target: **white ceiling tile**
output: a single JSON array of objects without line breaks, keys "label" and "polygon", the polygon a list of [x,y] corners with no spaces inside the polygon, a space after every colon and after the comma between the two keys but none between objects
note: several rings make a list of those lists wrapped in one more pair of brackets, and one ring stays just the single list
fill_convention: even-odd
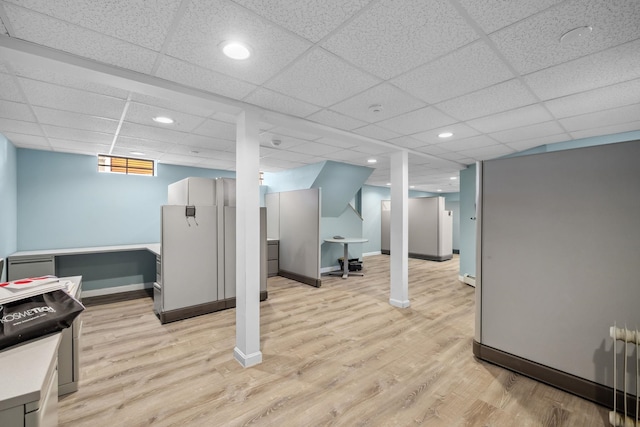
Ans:
[{"label": "white ceiling tile", "polygon": [[[60,140],[51,138],[50,140],[54,151],[74,153],[75,154],[82,154],[91,155],[104,154],[108,152],[110,147],[109,145],[104,145],[85,142],[77,141]],[[96,170],[97,168],[97,160],[96,162]]]},{"label": "white ceiling tile", "polygon": [[436,147],[445,149],[449,151],[453,151],[455,152],[479,148],[496,145],[497,141],[486,135],[478,135],[478,136],[462,139],[450,141],[443,142],[436,145]]},{"label": "white ceiling tile", "polygon": [[500,112],[534,103],[536,99],[519,80],[514,79],[490,87],[437,104],[437,107],[446,113],[460,120],[467,120]]},{"label": "white ceiling tile", "polygon": [[49,149],[50,147],[48,140],[42,136],[26,134],[11,132],[2,130],[0,132],[16,146],[21,147],[25,147],[44,148]]},{"label": "white ceiling tile", "polygon": [[[167,50],[167,54],[176,58],[256,84],[262,84],[310,47],[310,43],[256,16],[243,7],[233,3],[220,0],[191,0],[184,15],[178,24]],[[251,47],[252,55],[248,60],[238,61],[225,57],[219,49],[219,43],[230,39],[242,41]]]},{"label": "white ceiling tile", "polygon": [[511,143],[517,141],[530,139],[552,135],[562,134],[565,130],[559,125],[557,121],[550,121],[527,126],[510,129],[489,134],[490,137],[501,143]]},{"label": "white ceiling tile", "polygon": [[125,101],[121,99],[92,93],[84,92],[80,90],[64,87],[29,79],[19,78],[20,83],[28,100],[35,106],[41,106],[50,108],[75,112],[100,117],[115,119],[119,120],[125,105]]},{"label": "white ceiling tile", "polygon": [[407,136],[401,136],[401,137],[389,139],[388,142],[403,148],[413,149],[413,148],[425,145],[424,141],[419,140],[415,138]]},{"label": "white ceiling tile", "polygon": [[551,144],[561,142],[568,141],[572,139],[570,135],[566,133],[562,133],[560,134],[547,136],[512,142],[505,144],[517,151],[522,151],[548,144]]},{"label": "white ceiling tile", "polygon": [[121,150],[129,152],[129,156],[131,151],[140,151],[149,154],[150,152],[163,153],[173,148],[176,144],[172,142],[165,142],[154,140],[150,140],[123,136],[119,136],[114,147]]},{"label": "white ceiling tile", "polygon": [[206,136],[191,134],[187,134],[180,142],[180,144],[188,145],[192,147],[197,147],[206,148],[214,150],[231,151],[235,149],[235,142],[224,139],[215,138]]},{"label": "white ceiling tile", "polygon": [[179,154],[173,154],[163,153],[158,159],[159,162],[167,164],[171,164],[189,166],[197,166],[197,164],[201,162],[200,158],[196,156],[183,155]]},{"label": "white ceiling tile", "polygon": [[436,128],[454,123],[456,120],[438,110],[433,107],[427,107],[416,110],[385,120],[375,123],[380,126],[394,131],[401,134],[412,134]]},{"label": "white ceiling tile", "polygon": [[423,0],[383,0],[374,4],[328,38],[322,46],[362,68],[384,79],[389,79],[449,52],[478,38],[476,33],[456,11],[447,0],[432,0],[426,8]]},{"label": "white ceiling tile", "polygon": [[48,125],[42,125],[42,128],[46,134],[51,139],[57,139],[71,141],[81,141],[87,143],[110,145],[113,140],[113,136],[109,134],[77,129]]},{"label": "white ceiling tile", "polygon": [[223,160],[208,158],[204,158],[198,163],[198,167],[210,169],[214,169],[226,171],[235,171],[235,162],[232,162]]},{"label": "white ceiling tile", "polygon": [[274,153],[278,151],[287,150],[292,149],[290,148],[309,142],[302,139],[297,138],[288,136],[280,135],[269,133],[265,133],[260,136],[260,144],[265,147],[272,148],[275,150]]},{"label": "white ceiling tile", "polygon": [[333,111],[331,110],[325,109],[306,117],[306,119],[332,127],[345,130],[351,130],[366,125],[367,123],[363,121],[355,119]]},{"label": "white ceiling tile", "polygon": [[637,121],[640,116],[640,104],[635,104],[629,106],[621,107],[603,111],[576,116],[559,120],[562,125],[570,132],[586,129],[599,128],[612,125],[623,124],[629,122]]},{"label": "white ceiling tile", "polygon": [[129,93],[128,91],[121,89],[85,80],[82,75],[82,71],[78,72],[77,75],[65,74],[48,69],[35,67],[31,65],[27,65],[18,63],[13,63],[12,68],[17,76],[28,78],[67,87],[119,98],[126,99]]},{"label": "white ceiling tile", "polygon": [[210,119],[208,119],[203,122],[197,127],[193,129],[193,133],[200,135],[216,138],[229,140],[234,142],[236,138],[236,128],[235,124],[228,123]]},{"label": "white ceiling tile", "polygon": [[349,150],[353,151],[373,155],[380,155],[398,151],[398,150],[392,147],[386,145],[370,144],[363,144],[356,146]]},{"label": "white ceiling tile", "polygon": [[506,80],[511,79],[515,76],[484,41],[477,41],[452,53],[413,70],[390,81],[407,92],[413,94],[429,103],[435,103],[452,98],[484,88]]},{"label": "white ceiling tile", "polygon": [[618,47],[581,58],[524,76],[525,81],[541,99],[546,100],[593,89],[634,79],[640,78],[640,39]]},{"label": "white ceiling tile", "polygon": [[8,35],[7,29],[6,28],[4,24],[0,18],[0,33],[4,35]]},{"label": "white ceiling tile", "polygon": [[416,147],[415,150],[419,152],[435,156],[438,156],[444,153],[446,153],[451,152],[451,151],[441,147],[442,146],[436,145],[428,145],[426,146]]},{"label": "white ceiling tile", "polygon": [[5,9],[13,27],[15,37],[105,63],[149,74],[152,68],[157,55],[155,52],[124,41],[101,34],[37,13],[21,8],[6,4]]},{"label": "white ceiling tile", "polygon": [[624,123],[601,127],[576,131],[570,133],[574,139],[578,139],[591,137],[621,133],[635,131],[640,131],[640,121],[634,121],[632,122]]},{"label": "white ceiling tile", "polygon": [[313,156],[323,156],[329,153],[336,151],[336,148],[332,146],[328,146],[317,142],[310,142],[296,145],[293,147],[289,148],[289,151],[306,154]]},{"label": "white ceiling tile", "polygon": [[178,144],[174,144],[167,153],[176,154],[180,154],[199,157],[201,158],[214,159],[226,162],[235,164],[236,158],[235,153],[226,151],[214,150],[202,148],[196,148],[184,145]]},{"label": "white ceiling tile", "polygon": [[302,140],[312,141],[317,139],[321,136],[316,133],[302,131],[300,130],[292,129],[280,126],[277,126],[270,129],[268,133],[278,136],[285,136],[295,138]]},{"label": "white ceiling tile", "polygon": [[545,108],[538,104],[534,104],[504,112],[468,121],[468,125],[484,133],[490,133],[547,121],[554,119]]},{"label": "white ceiling tile", "polygon": [[259,88],[244,99],[244,101],[264,108],[270,110],[300,117],[305,117],[319,110],[321,108],[307,103],[272,91],[267,89]]},{"label": "white ceiling tile", "polygon": [[260,168],[263,170],[268,171],[297,168],[305,165],[305,163],[284,160],[277,158],[267,157],[260,159]]},{"label": "white ceiling tile", "polygon": [[331,2],[312,0],[288,0],[275,2],[271,0],[232,0],[246,7],[274,22],[316,43],[327,35],[355,13],[368,4],[372,0],[344,0],[337,2]]},{"label": "white ceiling tile", "polygon": [[490,33],[528,17],[564,0],[512,0],[508,1],[500,0],[459,0],[460,4],[466,9],[472,19],[477,22],[486,33]]},{"label": "white ceiling tile", "polygon": [[150,140],[154,141],[155,140],[164,142],[175,143],[181,142],[187,134],[183,132],[180,132],[168,129],[162,129],[157,127],[149,126],[127,122],[123,122],[120,132],[120,136],[125,137],[129,137]]},{"label": "white ceiling tile", "polygon": [[370,156],[375,155],[380,155],[380,154],[361,152],[363,151],[355,151],[355,149],[347,149],[337,152],[339,160],[340,161],[349,163],[354,162],[365,162]]},{"label": "white ceiling tile", "polygon": [[26,104],[10,101],[0,100],[0,117],[4,118],[17,120],[34,122],[35,118],[28,105]]},{"label": "white ceiling tile", "polygon": [[[479,134],[479,132],[463,123],[456,123],[412,135],[414,139],[421,141],[421,145],[428,144],[438,144],[447,141],[462,139],[477,135]],[[444,132],[450,132],[454,134],[448,138],[441,138],[437,135]]]},{"label": "white ceiling tile", "polygon": [[[206,119],[170,109],[135,102],[131,102],[124,119],[125,121],[157,127],[163,129],[168,129],[180,131],[189,132],[204,122]],[[164,116],[174,119],[174,123],[170,124],[161,124],[153,121],[153,117]]]},{"label": "white ceiling tile", "polygon": [[[333,106],[332,109],[348,116],[371,123],[376,122],[402,114],[426,106],[423,102],[411,97],[393,86],[388,84],[382,84],[365,91],[353,97]],[[382,106],[382,110],[378,112],[373,112],[369,110],[370,106],[378,104]]]},{"label": "white ceiling tile", "polygon": [[154,50],[160,50],[173,18],[180,2],[172,0],[156,0],[152,2],[124,0],[114,0],[98,2],[90,2],[79,0],[63,0],[53,1],[31,0],[9,0],[7,1],[77,25],[89,29],[131,42]]},{"label": "white ceiling tile", "polygon": [[25,102],[23,97],[18,86],[11,75],[3,73],[0,73],[0,98],[6,100],[17,102]]},{"label": "white ceiling tile", "polygon": [[[143,154],[140,154],[140,149],[133,149],[129,147],[118,147],[117,144],[109,154],[108,149],[99,154],[107,154],[115,156],[122,156],[127,157],[144,159],[151,160],[156,160],[163,156],[165,152],[158,151],[154,151],[150,149],[144,149]],[[132,154],[133,150],[136,154]]]},{"label": "white ceiling tile", "polygon": [[[269,157],[277,157],[278,159],[302,163],[313,163],[318,161],[317,156],[314,156],[306,154],[283,150],[279,150],[277,154]],[[262,152],[263,147],[259,148]]]},{"label": "white ceiling tile", "polygon": [[339,101],[352,96],[381,82],[379,80],[359,70],[320,48],[315,48],[308,52],[297,60],[264,86],[270,89],[320,106],[327,107]]},{"label": "white ceiling tile", "polygon": [[34,122],[23,121],[4,118],[0,118],[0,131],[4,133],[5,132],[9,132],[25,134],[31,135],[44,136],[38,124]]},{"label": "white ceiling tile", "polygon": [[342,140],[340,139],[323,137],[317,140],[317,142],[341,149],[347,149],[352,148],[358,145],[351,140]]},{"label": "white ceiling tile", "polygon": [[[491,35],[492,40],[510,63],[521,73],[525,74],[545,68],[633,40],[640,38],[640,3],[636,0],[571,0],[510,26]],[[593,26],[592,34],[568,44],[561,44],[559,41],[562,35],[568,31],[581,26]]]},{"label": "white ceiling tile", "polygon": [[[158,98],[137,93],[131,93],[131,101],[153,106],[164,108],[170,110],[177,110],[192,115],[202,117],[208,117],[214,114],[218,114],[215,110],[180,102],[173,99]],[[230,121],[235,123],[235,117]]]},{"label": "white ceiling tile", "polygon": [[555,117],[561,118],[594,112],[604,109],[609,109],[636,103],[640,100],[640,79],[622,83],[568,96],[547,101],[544,104]]},{"label": "white ceiling tile", "polygon": [[371,124],[366,126],[356,129],[351,132],[378,140],[385,140],[399,137],[402,134],[395,132],[391,131],[376,125]]},{"label": "white ceiling tile", "polygon": [[462,151],[462,153],[476,160],[486,160],[501,157],[515,152],[516,151],[508,146],[501,144],[491,146],[466,150]]},{"label": "white ceiling tile", "polygon": [[165,56],[162,61],[155,75],[162,78],[216,94],[236,99],[240,99],[248,95],[251,91],[255,90],[257,86],[233,77],[167,56]]}]

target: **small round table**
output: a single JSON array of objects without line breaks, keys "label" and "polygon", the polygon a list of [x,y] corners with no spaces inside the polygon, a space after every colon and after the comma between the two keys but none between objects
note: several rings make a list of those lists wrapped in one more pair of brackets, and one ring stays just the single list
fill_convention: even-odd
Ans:
[{"label": "small round table", "polygon": [[[351,243],[364,243],[369,241],[365,238],[353,237],[346,237],[341,239],[332,238],[324,239],[325,242],[332,243],[339,243],[343,244],[344,248],[343,269],[342,274],[342,278],[345,279],[349,276],[348,246]],[[352,275],[356,275],[363,276],[363,273],[351,273]],[[331,274],[337,274],[335,273],[328,273]]]}]

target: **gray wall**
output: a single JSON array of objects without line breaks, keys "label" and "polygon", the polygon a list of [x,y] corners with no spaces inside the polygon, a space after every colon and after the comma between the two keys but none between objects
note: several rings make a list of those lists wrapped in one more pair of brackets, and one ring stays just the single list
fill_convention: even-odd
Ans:
[{"label": "gray wall", "polygon": [[636,165],[640,155],[640,141],[623,143],[488,161],[483,166],[482,190],[481,287],[481,343],[600,384],[612,386],[612,341],[608,336],[609,327],[615,323],[635,328],[640,322],[640,283],[636,269],[640,255],[640,168]]}]

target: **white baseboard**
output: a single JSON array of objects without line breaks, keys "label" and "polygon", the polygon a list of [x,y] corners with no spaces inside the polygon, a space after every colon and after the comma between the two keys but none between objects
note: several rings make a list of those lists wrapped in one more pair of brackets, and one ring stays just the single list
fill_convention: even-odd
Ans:
[{"label": "white baseboard", "polygon": [[249,355],[245,355],[238,347],[234,347],[234,357],[243,367],[247,368],[262,363],[262,354],[260,351],[253,353]]},{"label": "white baseboard", "polygon": [[81,297],[83,298],[99,296],[108,295],[125,292],[147,289],[151,289],[153,287],[153,283],[145,283],[135,284],[120,286],[111,287],[92,290],[86,290],[81,292]]},{"label": "white baseboard", "polygon": [[476,287],[475,281],[475,277],[470,276],[467,274],[463,275],[465,276],[460,275],[458,276],[458,280],[473,287]]},{"label": "white baseboard", "polygon": [[336,271],[340,271],[341,269],[339,265],[334,266],[324,267],[320,269],[320,273],[322,274]]},{"label": "white baseboard", "polygon": [[363,257],[379,255],[383,254],[380,252],[382,251],[373,251],[375,252],[371,252],[363,253],[362,255]]},{"label": "white baseboard", "polygon": [[399,300],[391,298],[390,299],[389,301],[390,305],[400,308],[406,308],[410,307],[410,301],[408,300]]}]

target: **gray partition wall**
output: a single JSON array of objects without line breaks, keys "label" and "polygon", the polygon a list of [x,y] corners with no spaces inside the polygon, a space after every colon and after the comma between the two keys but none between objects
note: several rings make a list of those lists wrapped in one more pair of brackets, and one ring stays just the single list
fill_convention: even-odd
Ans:
[{"label": "gray partition wall", "polygon": [[[478,224],[479,228],[477,282],[478,297],[475,354],[479,357],[527,374],[608,406],[613,399],[613,350],[608,328],[615,323],[635,328],[640,325],[640,277],[636,271],[640,254],[640,143],[636,141],[487,161],[479,166]],[[634,378],[636,366],[630,366],[628,375]],[[617,381],[620,386],[623,377],[621,373]]]},{"label": "gray partition wall", "polygon": [[[443,197],[423,197],[421,198],[409,198],[408,203],[408,223],[409,232],[408,251],[410,257],[438,261],[444,261],[452,258],[453,221],[452,212],[445,210],[445,201]],[[391,205],[389,200],[382,200],[381,205],[381,253],[390,255],[390,221]]]},{"label": "gray partition wall", "polygon": [[[321,196],[320,188],[309,189],[267,194],[265,198],[269,220],[269,238],[279,238],[279,275],[308,284],[319,287],[321,283],[320,272],[320,218]],[[278,235],[274,236],[276,226],[272,222],[276,210],[278,217],[277,225]]]}]

